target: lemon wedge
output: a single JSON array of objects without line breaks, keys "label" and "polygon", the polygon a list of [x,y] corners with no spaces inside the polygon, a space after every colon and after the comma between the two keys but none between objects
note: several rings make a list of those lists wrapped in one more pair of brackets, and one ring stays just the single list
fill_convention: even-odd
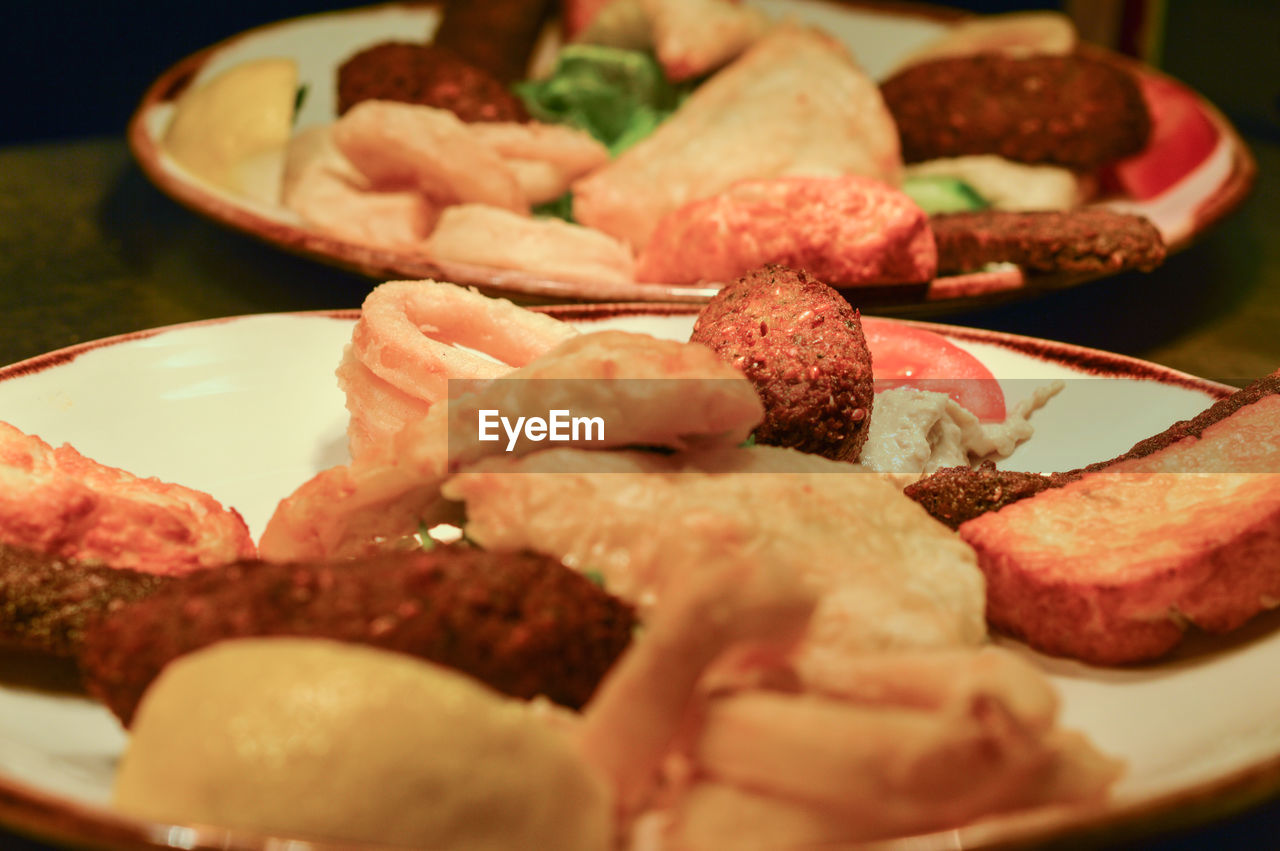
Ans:
[{"label": "lemon wedge", "polygon": [[162,141],[163,148],[177,162],[191,173],[211,183],[240,194],[262,195],[255,187],[246,185],[245,173],[262,174],[257,164],[265,157],[281,157],[291,134],[298,79],[297,65],[292,59],[268,58],[249,61],[231,67],[181,95]]},{"label": "lemon wedge", "polygon": [[227,640],[186,655],[168,665],[142,699],[116,778],[113,804],[130,816],[170,823],[204,823],[274,835],[320,837],[343,843],[381,843],[455,851],[554,848],[558,851],[596,851],[609,847],[612,805],[607,785],[580,759],[570,737],[536,715],[526,702],[504,697],[464,674],[398,653],[322,639],[273,637]]}]

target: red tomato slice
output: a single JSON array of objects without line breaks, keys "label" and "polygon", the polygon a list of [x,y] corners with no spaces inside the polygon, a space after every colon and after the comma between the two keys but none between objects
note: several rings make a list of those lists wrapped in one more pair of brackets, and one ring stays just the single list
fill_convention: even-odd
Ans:
[{"label": "red tomato slice", "polygon": [[876,392],[896,387],[908,387],[945,393],[984,422],[1004,421],[1006,414],[1004,394],[993,374],[974,356],[952,343],[940,334],[897,322],[863,316],[860,321],[871,355]]},{"label": "red tomato slice", "polygon": [[1220,131],[1205,112],[1197,96],[1190,90],[1167,78],[1142,75],[1138,79],[1152,119],[1151,136],[1147,145],[1140,153],[1112,165],[1104,177],[1121,191],[1134,198],[1147,199],[1157,196],[1172,186],[1202,163],[1218,145]]}]

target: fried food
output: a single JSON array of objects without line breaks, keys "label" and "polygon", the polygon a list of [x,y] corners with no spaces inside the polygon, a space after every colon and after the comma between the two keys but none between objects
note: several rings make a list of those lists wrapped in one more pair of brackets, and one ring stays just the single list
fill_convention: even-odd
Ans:
[{"label": "fried food", "polygon": [[921,504],[931,516],[953,529],[973,518],[1034,495],[1045,489],[1061,485],[1074,478],[1068,474],[1044,474],[996,469],[994,462],[987,461],[978,467],[960,466],[942,468],[904,488],[904,493]]},{"label": "fried food", "polygon": [[572,326],[546,315],[525,310],[504,299],[490,298],[450,283],[427,280],[387,282],[373,289],[366,298],[337,372],[350,416],[348,435],[353,458],[390,439],[408,422],[423,417],[433,404],[447,398],[449,380],[495,378],[524,365],[578,333]]},{"label": "fried food", "polygon": [[749,378],[764,404],[765,419],[754,431],[756,443],[791,447],[837,460],[856,461],[869,431],[874,394],[871,357],[862,331],[858,312],[835,290],[806,273],[773,265],[754,270],[718,292],[698,316],[690,341],[706,345]]},{"label": "fried food", "polygon": [[821,596],[794,663],[806,683],[824,683],[845,656],[881,650],[975,644],[985,637],[983,592],[970,549],[908,499],[887,479],[842,463],[780,447],[754,446],[667,455],[630,451],[602,453],[575,449],[547,449],[524,458],[492,457],[450,478],[442,490],[447,497],[465,502],[467,535],[482,546],[501,550],[534,546],[575,566],[600,572],[608,590],[637,605],[642,619],[662,605],[667,586],[727,562],[769,563],[798,572]]},{"label": "fried food", "polygon": [[987,581],[987,613],[992,625],[1022,638],[1039,650],[1096,664],[1111,665],[1155,659],[1179,644],[1189,624],[1214,632],[1228,632],[1280,599],[1280,578],[1274,568],[1280,556],[1280,477],[1273,473],[1104,473],[1094,473],[964,523],[958,533],[976,550]]},{"label": "fried food", "polygon": [[1140,88],[1132,74],[1107,62],[1082,55],[1015,57],[989,53],[970,56],[938,59],[913,65],[893,75],[881,85],[881,92],[899,130],[903,160],[913,162],[974,154],[995,154],[1017,162],[1055,164],[1085,173],[1142,150],[1150,134],[1151,122]]},{"label": "fried food", "polygon": [[660,220],[686,203],[720,193],[739,180],[805,174],[862,174],[897,185],[901,171],[897,132],[875,84],[861,70],[843,46],[830,37],[809,29],[782,27],[770,32],[739,57],[704,83],[654,133],[622,153],[615,161],[573,184],[574,212],[578,222],[618,237],[638,250],[646,244]]},{"label": "fried food", "polygon": [[451,111],[464,122],[527,121],[529,116],[522,103],[500,80],[484,70],[463,60],[453,51],[440,45],[388,41],[366,48],[349,57],[339,66],[337,74],[337,115],[343,115],[359,103],[369,100],[393,101],[434,107]]},{"label": "fried food", "polygon": [[576,27],[575,41],[638,50],[652,50],[661,64],[666,78],[673,82],[682,82],[713,72],[746,50],[767,31],[770,21],[761,11],[730,0],[614,0],[599,10],[571,9],[580,19],[588,15],[592,18],[589,25]]},{"label": "fried food", "polygon": [[456,668],[508,695],[528,699],[540,694],[575,709],[584,705],[605,673],[628,644],[635,621],[632,608],[552,559],[530,553],[492,553],[465,546],[441,546],[431,550],[394,554],[353,562],[279,564],[244,562],[171,583],[137,603],[114,607],[87,629],[80,660],[89,693],[102,700],[127,726],[147,688],[168,664],[182,655],[225,639],[260,636],[314,637],[374,645]]},{"label": "fried food", "polygon": [[333,141],[340,152],[366,177],[375,189],[415,189],[437,205],[467,202],[483,203],[524,213],[529,211],[529,201],[513,171],[505,166],[501,156],[489,146],[478,144],[465,123],[447,110],[390,101],[364,101],[354,106],[332,126]]},{"label": "fried food", "polygon": [[77,561],[0,543],[0,643],[63,657],[74,657],[80,649],[86,624],[100,614],[148,596],[171,582],[174,576],[99,565],[84,564]]},{"label": "fried food", "polygon": [[930,223],[937,245],[939,273],[979,270],[988,263],[1010,262],[1036,272],[1067,272],[1091,274],[1113,273],[1129,269],[1149,271],[1164,262],[1166,250],[1160,231],[1144,217],[1095,207],[1061,211],[1040,211],[1022,212],[990,210],[942,214],[931,217]]},{"label": "fried food", "polygon": [[[932,516],[955,529],[964,522],[1050,488],[1065,485],[1090,472],[1274,472],[1280,469],[1280,451],[1275,447],[1274,424],[1280,417],[1280,371],[1253,383],[1214,404],[1190,420],[1176,422],[1163,432],[1140,441],[1120,456],[1073,470],[1044,475],[997,469],[990,463],[977,468],[957,467],[941,470],[908,486],[903,492],[923,505]],[[1207,433],[1211,443],[1200,445]]]},{"label": "fried food", "polygon": [[994,14],[975,15],[952,24],[939,36],[927,42],[898,61],[897,68],[946,57],[969,56],[995,52],[1010,56],[1069,55],[1077,48],[1078,35],[1071,17],[1058,11],[1037,10]]},{"label": "fried food", "polygon": [[413,188],[378,189],[341,154],[332,141],[332,125],[318,125],[298,133],[290,139],[286,152],[280,195],[281,204],[298,215],[309,225],[332,236],[359,244],[395,250],[417,250],[435,227],[440,206]]},{"label": "fried food", "polygon": [[[1119,765],[1074,738],[1035,729],[1014,715],[1003,702],[978,694],[934,710],[867,706],[818,695],[759,691],[710,699],[703,734],[695,743],[692,757],[703,779],[745,805],[764,798],[765,808],[747,817],[765,827],[779,817],[789,826],[776,837],[783,848],[825,842],[836,844],[900,836],[965,824],[981,816],[1047,803],[1099,801],[1119,773]],[[681,802],[674,831],[680,834],[696,829],[690,822],[711,816],[705,790]],[[1079,770],[1093,775],[1072,794],[1060,794],[1056,778]],[[724,825],[729,832],[719,838],[736,847],[770,847],[736,839],[743,828]]]},{"label": "fried food", "polygon": [[612,286],[632,284],[635,280],[634,259],[628,246],[604,233],[555,218],[522,216],[499,208],[476,204],[463,204],[446,207],[436,227],[422,247],[426,256],[447,271],[451,263],[519,271],[557,281],[572,281],[597,285],[602,293]]},{"label": "fried food", "polygon": [[569,190],[572,181],[607,163],[610,158],[607,148],[585,131],[565,125],[536,122],[517,123],[509,122],[490,122],[469,126],[470,135],[477,143],[493,149],[515,175],[530,203],[537,204],[557,199]]},{"label": "fried food", "polygon": [[161,574],[179,574],[254,556],[255,548],[247,526],[236,510],[224,507],[208,493],[153,478],[141,478],[119,468],[106,466],[84,456],[67,443],[56,449],[37,436],[26,434],[10,424],[0,422],[0,543],[80,562]]},{"label": "fried food", "polygon": [[760,402],[748,381],[703,346],[657,339],[645,334],[607,331],[575,336],[520,369],[503,374],[504,381],[482,382],[405,425],[394,437],[353,458],[352,464],[323,471],[280,502],[262,535],[259,548],[263,558],[275,561],[345,557],[394,548],[400,540],[417,532],[419,522],[453,520],[458,509],[440,497],[439,488],[448,474],[495,453],[518,458],[544,445],[524,439],[509,449],[500,441],[481,441],[477,427],[479,410],[500,410],[505,417],[544,415],[555,408],[574,412],[575,416],[600,417],[608,426],[602,435],[581,436],[562,444],[607,449],[626,446],[648,446],[673,450],[736,445],[744,441],[763,414]]},{"label": "fried food", "polygon": [[1280,459],[1278,373],[1155,437],[1140,443],[1122,457],[1068,474],[1065,483],[962,523],[958,531],[975,549],[988,582],[988,616],[993,624],[1023,638],[1037,648],[1099,664],[1118,664],[1157,658],[1177,646],[1189,624],[1214,633],[1233,630],[1280,598],[1280,582],[1273,567],[1280,555]]},{"label": "fried food", "polygon": [[878,180],[854,175],[835,177],[784,177],[736,182],[719,194],[690,202],[661,218],[639,259],[638,279],[679,284],[731,281],[767,263],[801,269],[832,286],[842,288],[926,283],[934,277],[937,255],[926,215],[907,195]]},{"label": "fried food", "polygon": [[467,62],[485,71],[504,85],[528,76],[529,64],[544,25],[557,5],[549,0],[446,0],[443,5],[441,21],[433,36],[433,45],[449,49]]}]

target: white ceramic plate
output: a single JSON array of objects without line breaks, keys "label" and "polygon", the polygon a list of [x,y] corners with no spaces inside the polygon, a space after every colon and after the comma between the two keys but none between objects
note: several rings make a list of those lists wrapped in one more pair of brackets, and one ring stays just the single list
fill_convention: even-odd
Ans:
[{"label": "white ceramic plate", "polygon": [[[85,344],[0,369],[0,417],[55,444],[67,441],[97,461],[199,488],[241,511],[257,537],[278,500],[320,469],[345,461],[346,413],[332,373],[351,331],[354,312],[254,316],[177,326]],[[914,848],[979,847],[1084,830],[1147,823],[1194,804],[1213,805],[1247,790],[1274,792],[1280,781],[1280,621],[1265,616],[1227,640],[1194,640],[1171,661],[1134,669],[1102,670],[1027,653],[1048,671],[1063,693],[1064,723],[1086,731],[1101,748],[1126,759],[1130,767],[1110,809],[1082,823],[1058,815],[1014,816],[927,838]],[[202,828],[142,824],[118,818],[104,809],[125,735],[106,709],[82,696],[33,690],[10,681],[0,684],[0,823],[80,845],[114,843],[113,847],[304,848]],[[1067,378],[1064,391],[1032,419],[1038,431],[1004,466],[1025,469],[1064,469],[1112,456],[1175,420],[1196,414],[1229,388],[1129,358],[1061,344],[976,330],[934,325],[991,367],[1013,402],[1047,379]],[[588,328],[616,327],[687,339],[694,308],[668,305],[596,305],[549,309]]]},{"label": "white ceramic plate", "polygon": [[[716,288],[641,283],[618,285],[570,283],[490,267],[451,265],[445,269],[414,253],[373,248],[333,238],[304,226],[295,215],[276,204],[257,202],[222,190],[190,174],[164,154],[159,145],[172,114],[174,99],[185,89],[246,60],[277,56],[295,58],[307,94],[297,119],[298,130],[336,118],[336,68],[359,49],[387,40],[425,40],[438,22],[438,3],[406,3],[367,7],[294,19],[248,31],[185,59],[164,73],[147,91],[129,127],[129,142],[144,172],[161,190],[201,214],[290,251],[379,279],[436,277],[476,286],[488,292],[532,300],[609,301],[705,301]],[[959,12],[915,4],[852,3],[833,0],[748,0],[776,18],[785,15],[816,24],[844,41],[872,77],[883,78],[899,58],[940,33]],[[1152,218],[1173,250],[1184,247],[1246,197],[1257,169],[1251,155],[1233,128],[1211,104],[1200,99],[1200,107],[1222,131],[1220,145],[1201,165],[1162,195],[1147,202],[1120,202],[1123,208]],[[1026,275],[1012,266],[1000,272],[941,277],[926,290],[907,288],[886,295],[870,294],[862,302],[899,313],[935,313],[1027,293],[1075,285],[1096,275]],[[1154,69],[1130,63],[1136,73],[1155,75]],[[891,302],[871,302],[872,298],[890,298]]]}]

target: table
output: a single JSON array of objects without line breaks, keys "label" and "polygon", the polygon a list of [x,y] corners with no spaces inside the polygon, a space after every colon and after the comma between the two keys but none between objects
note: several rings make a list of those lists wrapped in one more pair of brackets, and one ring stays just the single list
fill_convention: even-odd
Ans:
[{"label": "table", "polygon": [[[0,149],[0,363],[9,363],[73,343],[160,325],[236,314],[358,306],[372,282],[357,275],[292,256],[199,218],[156,191],[133,163],[121,137],[98,137]],[[1153,272],[1121,274],[1032,300],[935,317],[943,321],[1062,340],[1146,358],[1184,371],[1240,385],[1280,366],[1280,142],[1248,135],[1260,172],[1254,192],[1233,215]]]},{"label": "table", "polygon": [[[62,346],[144,328],[218,316],[359,306],[369,280],[289,255],[196,217],[154,189],[133,163],[121,137],[103,137],[0,149],[0,363],[9,363]],[[1256,191],[1235,214],[1152,274],[1124,274],[1030,301],[940,317],[944,321],[1056,339],[1118,351],[1238,385],[1280,367],[1280,142],[1249,138],[1260,167]],[[1260,836],[1280,836],[1280,804],[1273,804],[1151,848],[1256,846]],[[40,848],[10,837],[0,834],[0,847]]]}]

